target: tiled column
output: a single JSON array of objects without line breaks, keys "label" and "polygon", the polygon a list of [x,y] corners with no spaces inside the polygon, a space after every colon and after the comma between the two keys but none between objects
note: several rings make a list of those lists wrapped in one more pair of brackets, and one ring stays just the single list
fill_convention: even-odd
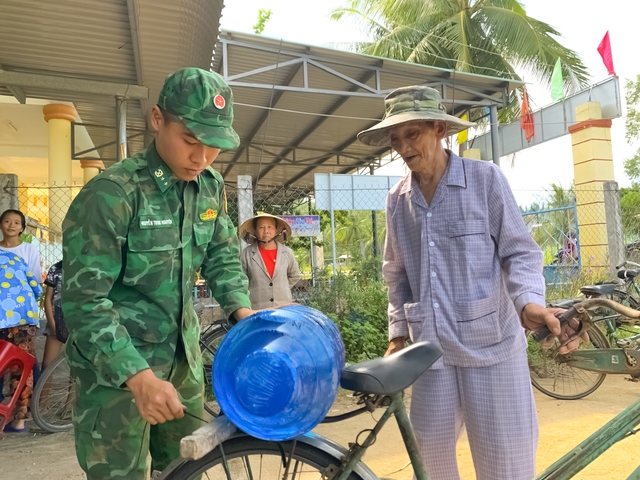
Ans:
[{"label": "tiled column", "polygon": [[62,223],[72,199],[71,131],[71,124],[75,119],[77,110],[72,106],[61,104],[50,104],[43,107],[44,116],[49,126],[49,171],[48,175],[49,181],[49,227],[55,232],[60,232]]},{"label": "tiled column", "polygon": [[577,123],[568,129],[571,135],[574,167],[574,180],[578,214],[580,253],[583,267],[594,269],[599,268],[609,268],[609,253],[607,233],[607,219],[605,208],[604,182],[614,180],[613,160],[611,142],[611,119],[602,119],[600,102],[588,102],[575,108]]}]

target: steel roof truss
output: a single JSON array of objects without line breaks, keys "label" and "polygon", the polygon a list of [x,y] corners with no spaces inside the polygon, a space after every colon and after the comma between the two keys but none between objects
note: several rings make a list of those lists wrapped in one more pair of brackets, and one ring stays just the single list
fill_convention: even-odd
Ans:
[{"label": "steel roof truss", "polygon": [[[246,139],[248,143],[252,142],[255,136],[269,116],[270,109],[266,109],[263,113]],[[227,176],[233,167],[233,164],[239,159],[246,147],[246,145],[240,145],[231,163],[223,173],[223,177]],[[291,71],[285,80],[285,84],[289,84],[296,76],[300,68],[300,64],[297,64]],[[285,91],[274,92],[273,99],[269,108],[275,108],[282,97]]]},{"label": "steel roof truss", "polygon": [[232,81],[237,79],[246,77],[270,71],[274,69],[278,69],[303,62],[306,59],[302,58],[296,58],[291,60],[267,66],[256,69],[250,71],[232,75],[226,78],[227,81]]}]

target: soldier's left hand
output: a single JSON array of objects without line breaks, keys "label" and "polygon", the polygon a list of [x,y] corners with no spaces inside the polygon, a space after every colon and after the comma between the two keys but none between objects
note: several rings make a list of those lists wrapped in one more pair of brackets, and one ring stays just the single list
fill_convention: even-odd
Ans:
[{"label": "soldier's left hand", "polygon": [[238,321],[239,321],[257,312],[258,311],[247,308],[241,308],[232,313],[237,322]]}]

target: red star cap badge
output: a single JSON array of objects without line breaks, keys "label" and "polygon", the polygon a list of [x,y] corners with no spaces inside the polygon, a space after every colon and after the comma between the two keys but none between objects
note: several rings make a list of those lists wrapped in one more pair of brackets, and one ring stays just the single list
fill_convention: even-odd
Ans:
[{"label": "red star cap badge", "polygon": [[215,107],[219,109],[223,109],[225,107],[226,103],[225,98],[221,95],[219,94],[215,96],[213,102]]}]

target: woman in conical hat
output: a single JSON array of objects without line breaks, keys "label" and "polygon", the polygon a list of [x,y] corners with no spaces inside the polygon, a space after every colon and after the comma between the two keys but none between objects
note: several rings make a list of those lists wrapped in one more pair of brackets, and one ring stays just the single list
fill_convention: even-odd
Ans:
[{"label": "woman in conical hat", "polygon": [[300,270],[292,250],[282,243],[291,238],[291,227],[282,219],[273,215],[262,213],[243,222],[239,229],[239,236],[250,245],[241,252],[241,261],[245,272],[249,280],[250,297],[253,309],[259,309],[272,308],[293,303],[291,289],[300,279]]}]

